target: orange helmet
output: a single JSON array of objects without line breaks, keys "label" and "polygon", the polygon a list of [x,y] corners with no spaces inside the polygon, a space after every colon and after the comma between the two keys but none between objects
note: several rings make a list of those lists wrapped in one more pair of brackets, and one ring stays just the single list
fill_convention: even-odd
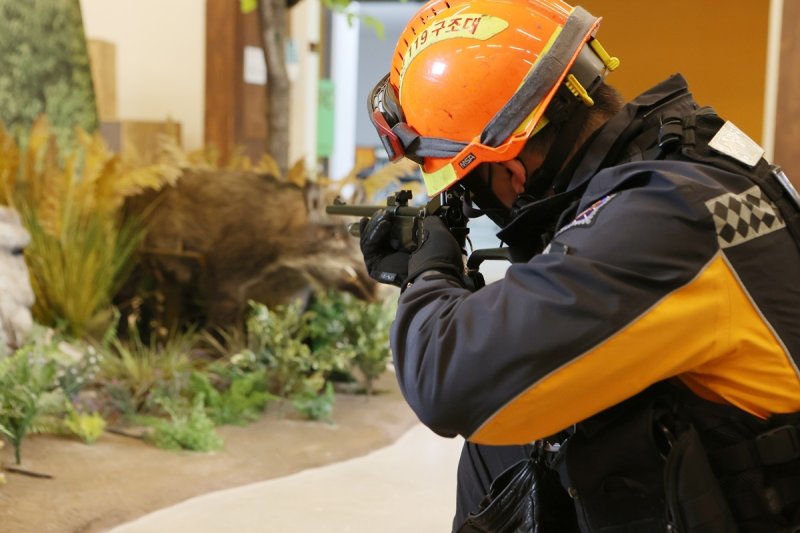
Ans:
[{"label": "orange helmet", "polygon": [[428,194],[432,196],[456,183],[481,163],[505,161],[517,157],[526,141],[550,121],[562,121],[571,111],[574,101],[592,105],[591,94],[608,72],[618,66],[618,59],[610,57],[593,37],[601,21],[579,7],[574,8],[560,0],[432,0],[423,6],[409,22],[397,43],[391,71],[372,91],[368,104],[373,123],[391,160],[405,156],[421,164]]}]

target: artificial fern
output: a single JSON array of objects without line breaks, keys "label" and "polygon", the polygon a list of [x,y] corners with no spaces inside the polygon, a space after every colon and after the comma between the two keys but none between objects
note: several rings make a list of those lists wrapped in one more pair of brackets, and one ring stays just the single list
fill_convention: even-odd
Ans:
[{"label": "artificial fern", "polygon": [[77,149],[61,154],[46,119],[42,118],[34,123],[22,148],[8,132],[0,127],[0,199],[19,210],[32,239],[26,258],[36,299],[33,315],[45,325],[63,325],[70,334],[78,336],[104,326],[110,317],[109,307],[112,298],[129,274],[135,250],[145,233],[142,218],[124,217],[120,209],[126,197],[148,189],[158,189],[175,183],[181,172],[179,168],[165,164],[137,168],[110,152],[99,136],[76,130]]}]

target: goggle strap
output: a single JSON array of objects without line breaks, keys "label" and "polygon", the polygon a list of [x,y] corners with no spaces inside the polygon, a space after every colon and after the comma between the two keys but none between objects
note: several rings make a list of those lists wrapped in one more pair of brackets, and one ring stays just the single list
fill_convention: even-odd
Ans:
[{"label": "goggle strap", "polygon": [[424,158],[428,157],[433,158],[452,158],[459,154],[468,144],[464,143],[436,137],[425,137],[421,136],[407,125],[404,121],[392,126],[392,131],[400,141],[405,151],[405,156],[419,164],[423,164]]},{"label": "goggle strap", "polygon": [[517,129],[522,118],[527,117],[553,87],[561,75],[565,73],[568,63],[575,53],[577,47],[583,43],[587,34],[597,19],[580,6],[576,6],[548,52],[538,61],[514,96],[507,102],[485,127],[481,136],[481,143],[493,147],[500,145]]}]

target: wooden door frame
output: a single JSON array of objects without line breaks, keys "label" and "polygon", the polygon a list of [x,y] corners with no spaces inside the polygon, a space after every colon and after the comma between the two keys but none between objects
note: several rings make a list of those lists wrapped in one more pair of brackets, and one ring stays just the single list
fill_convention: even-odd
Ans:
[{"label": "wooden door frame", "polygon": [[780,54],[775,129],[775,145],[774,153],[775,161],[782,166],[797,188],[800,187],[800,153],[797,149],[797,140],[800,136],[800,103],[797,97],[800,92],[800,71],[796,68],[800,61],[800,1],[782,1],[782,27],[780,43]]},{"label": "wooden door frame", "polygon": [[205,144],[216,146],[222,164],[234,157],[244,155],[257,162],[265,152],[268,132],[266,119],[267,107],[266,86],[244,82],[244,53],[246,47],[261,47],[259,16],[257,10],[247,14],[241,12],[240,3],[234,0],[206,0],[206,65],[205,88]]},{"label": "wooden door frame", "polygon": [[241,34],[241,14],[239,2],[228,0],[206,0],[206,49],[204,141],[206,145],[214,145],[219,152],[222,162],[228,158],[231,148],[235,146],[240,128],[241,102],[238,98],[243,61],[240,38]]}]

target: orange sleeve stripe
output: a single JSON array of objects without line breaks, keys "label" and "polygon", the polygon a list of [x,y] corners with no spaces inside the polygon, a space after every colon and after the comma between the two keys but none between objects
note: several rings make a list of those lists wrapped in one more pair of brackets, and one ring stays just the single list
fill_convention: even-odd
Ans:
[{"label": "orange sleeve stripe", "polygon": [[800,410],[800,375],[791,358],[768,322],[763,317],[730,266],[726,263],[730,275],[729,296],[731,331],[738,332],[733,340],[730,352],[721,357],[711,359],[706,363],[681,376],[684,383],[698,395],[713,401],[724,401],[752,414],[764,418],[774,413],[788,413]]},{"label": "orange sleeve stripe", "polygon": [[[475,442],[494,445],[527,443],[562,430],[634,395],[656,382],[688,372],[686,382],[692,388],[706,386],[712,393],[755,414],[763,411],[763,405],[774,400],[763,395],[778,381],[782,391],[779,395],[793,394],[795,409],[800,408],[800,386],[795,372],[773,334],[740,286],[723,255],[718,254],[691,282],[666,296],[636,320],[605,341],[534,384],[507,404],[481,426],[468,440]],[[750,372],[757,365],[762,367],[769,360],[768,380],[764,374],[757,375],[744,393],[735,389],[733,377],[739,382],[743,372]],[[730,331],[747,332],[736,342],[731,342]],[[755,346],[762,357],[739,357],[751,353]]]}]

